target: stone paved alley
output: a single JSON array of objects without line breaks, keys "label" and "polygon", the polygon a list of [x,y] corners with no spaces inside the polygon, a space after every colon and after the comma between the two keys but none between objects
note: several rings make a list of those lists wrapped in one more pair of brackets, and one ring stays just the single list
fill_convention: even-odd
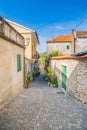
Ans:
[{"label": "stone paved alley", "polygon": [[58,88],[52,88],[47,85],[43,78],[43,74],[42,76],[38,76],[40,77],[36,79],[35,80],[31,85],[30,88],[26,89],[20,94],[7,103],[2,111],[0,111],[0,130],[87,130],[87,105],[83,104],[75,99],[64,93]]}]

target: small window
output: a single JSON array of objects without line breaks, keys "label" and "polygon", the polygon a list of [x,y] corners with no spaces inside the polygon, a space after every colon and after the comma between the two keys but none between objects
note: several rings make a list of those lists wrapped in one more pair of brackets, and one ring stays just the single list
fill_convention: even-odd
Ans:
[{"label": "small window", "polygon": [[66,49],[69,50],[70,48],[69,44],[68,46],[67,44]]},{"label": "small window", "polygon": [[21,71],[21,55],[17,55],[17,72]]}]

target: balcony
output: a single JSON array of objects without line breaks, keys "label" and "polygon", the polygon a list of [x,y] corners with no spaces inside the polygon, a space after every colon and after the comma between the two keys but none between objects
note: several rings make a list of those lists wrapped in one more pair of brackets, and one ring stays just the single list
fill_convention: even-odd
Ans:
[{"label": "balcony", "polygon": [[0,18],[0,36],[18,45],[22,47],[24,47],[24,39],[22,35],[18,32],[6,21],[1,17]]},{"label": "balcony", "polygon": [[39,59],[40,57],[39,53],[36,51],[34,55],[33,53],[32,59]]}]

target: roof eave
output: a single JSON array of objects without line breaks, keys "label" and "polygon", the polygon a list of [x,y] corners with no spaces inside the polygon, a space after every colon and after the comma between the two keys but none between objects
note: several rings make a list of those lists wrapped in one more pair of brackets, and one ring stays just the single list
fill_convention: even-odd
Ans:
[{"label": "roof eave", "polygon": [[38,43],[36,44],[40,44],[40,43],[37,32],[35,30],[34,32],[36,35]]},{"label": "roof eave", "polygon": [[64,43],[69,42],[73,42],[71,41],[53,41],[51,42],[46,42],[49,43],[63,43],[66,42]]}]

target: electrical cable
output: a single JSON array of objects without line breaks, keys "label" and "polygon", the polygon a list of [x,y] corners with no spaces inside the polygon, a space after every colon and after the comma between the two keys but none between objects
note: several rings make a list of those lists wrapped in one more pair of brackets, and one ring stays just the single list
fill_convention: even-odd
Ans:
[{"label": "electrical cable", "polygon": [[48,24],[42,25],[36,28],[35,30],[42,28],[46,26],[51,25],[49,24],[56,22],[59,18],[59,20],[64,17],[77,11],[83,8],[87,7],[87,3],[83,5],[78,8],[72,10],[57,18],[49,22]]},{"label": "electrical cable", "polygon": [[80,22],[80,23],[76,25],[75,30],[87,19],[87,16],[85,16]]}]

